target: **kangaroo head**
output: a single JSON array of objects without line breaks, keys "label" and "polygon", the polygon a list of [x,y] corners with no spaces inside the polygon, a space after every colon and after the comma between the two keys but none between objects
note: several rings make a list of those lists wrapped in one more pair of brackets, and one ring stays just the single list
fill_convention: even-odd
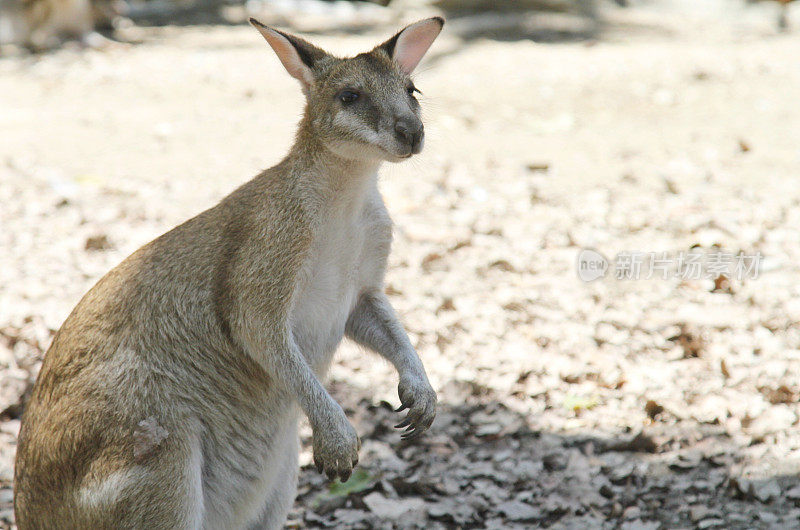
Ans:
[{"label": "kangaroo head", "polygon": [[307,124],[323,145],[339,156],[350,159],[400,161],[420,152],[424,142],[424,129],[420,115],[420,106],[415,96],[417,90],[410,77],[412,72],[440,32],[445,21],[441,18],[435,17],[411,24],[374,49],[351,58],[337,58],[301,38],[266,26],[251,18],[250,22],[259,30],[273,49],[289,74],[298,79],[307,98],[306,113]]}]

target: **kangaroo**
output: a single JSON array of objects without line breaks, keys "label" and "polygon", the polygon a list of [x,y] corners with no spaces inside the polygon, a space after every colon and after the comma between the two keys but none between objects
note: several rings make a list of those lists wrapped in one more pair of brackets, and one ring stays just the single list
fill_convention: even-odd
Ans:
[{"label": "kangaroo", "polygon": [[331,479],[347,480],[358,460],[359,439],[344,412],[320,383],[343,336],[377,352],[393,364],[399,375],[400,410],[409,410],[398,426],[406,439],[423,433],[434,421],[436,398],[422,364],[385,295],[383,284],[393,227],[375,181],[381,161],[400,162],[422,151],[424,131],[411,73],[441,31],[444,19],[432,18],[412,24],[372,50],[348,59],[337,58],[300,38],[252,20],[290,75],[299,80],[307,102],[290,154],[209,209],[142,247],[101,279],[81,300],[57,333],[47,353],[22,421],[15,468],[15,512],[19,529],[99,528],[196,529],[280,528],[295,497],[298,468],[298,418],[302,410],[312,426],[314,463]]},{"label": "kangaroo", "polygon": [[108,28],[120,10],[121,3],[113,0],[6,0],[0,3],[0,17],[7,19],[2,29],[9,34],[0,35],[0,43],[13,43],[24,46],[35,51],[42,51],[56,48],[68,39],[77,39],[83,46],[94,47],[102,47],[110,41],[95,31],[95,27]]}]

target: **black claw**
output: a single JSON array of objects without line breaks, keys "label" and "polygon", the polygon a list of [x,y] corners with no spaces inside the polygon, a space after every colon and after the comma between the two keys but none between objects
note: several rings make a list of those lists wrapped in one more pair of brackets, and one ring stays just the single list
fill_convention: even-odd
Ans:
[{"label": "black claw", "polygon": [[407,418],[402,421],[399,424],[395,425],[395,428],[400,429],[404,428],[410,425],[411,424],[411,420],[408,418]]},{"label": "black claw", "polygon": [[402,439],[406,440],[413,439],[419,437],[427,429],[418,425],[415,425],[413,430],[409,429],[407,432],[402,435]]},{"label": "black claw", "polygon": [[395,412],[400,412],[408,408],[406,405],[401,404],[398,408],[393,411]]},{"label": "black claw", "polygon": [[414,439],[419,437],[422,431],[416,430],[409,432],[400,437],[404,440],[409,440]]}]

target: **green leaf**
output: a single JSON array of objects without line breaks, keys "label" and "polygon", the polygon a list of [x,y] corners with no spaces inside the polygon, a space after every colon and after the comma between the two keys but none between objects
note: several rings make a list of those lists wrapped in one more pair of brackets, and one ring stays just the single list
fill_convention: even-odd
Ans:
[{"label": "green leaf", "polygon": [[565,399],[563,404],[564,408],[574,411],[587,410],[591,409],[599,405],[599,400],[593,396],[592,397],[568,395]]},{"label": "green leaf", "polygon": [[331,499],[339,497],[346,497],[352,494],[363,491],[373,486],[377,481],[379,477],[376,475],[372,475],[367,471],[362,468],[357,468],[353,473],[349,479],[344,483],[337,480],[330,483],[327,491],[320,494],[315,498],[314,505],[316,506]]}]

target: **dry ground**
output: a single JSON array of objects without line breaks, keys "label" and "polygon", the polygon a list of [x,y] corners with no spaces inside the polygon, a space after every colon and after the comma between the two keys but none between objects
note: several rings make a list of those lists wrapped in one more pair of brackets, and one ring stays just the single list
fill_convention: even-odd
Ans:
[{"label": "dry ground", "polygon": [[[329,488],[310,466],[306,427],[300,493],[290,524],[296,527],[397,528],[800,528],[800,324],[800,184],[800,34],[776,34],[772,8],[712,0],[683,13],[690,2],[662,2],[654,7],[606,8],[604,25],[593,28],[572,16],[501,15],[478,19],[449,12],[451,23],[416,77],[425,99],[428,134],[426,153],[409,163],[382,169],[382,189],[397,226],[388,290],[440,393],[441,409],[432,430],[417,442],[401,445],[388,404],[397,404],[395,374],[369,354],[344,345],[329,384],[364,438],[361,472],[345,486]],[[42,56],[0,58],[0,408],[5,410],[0,427],[0,516],[10,525],[12,463],[21,399],[55,330],[81,296],[102,274],[142,244],[211,204],[286,152],[302,103],[299,91],[255,31],[245,25],[134,28],[141,43],[96,51],[64,50]],[[760,277],[747,281],[659,279],[579,281],[574,268],[579,249],[592,246],[610,257],[622,251],[670,252],[717,248],[765,255]],[[340,53],[368,48],[401,23],[380,14],[381,24],[357,32],[322,32],[311,39]],[[403,21],[431,11],[408,4]]]}]

